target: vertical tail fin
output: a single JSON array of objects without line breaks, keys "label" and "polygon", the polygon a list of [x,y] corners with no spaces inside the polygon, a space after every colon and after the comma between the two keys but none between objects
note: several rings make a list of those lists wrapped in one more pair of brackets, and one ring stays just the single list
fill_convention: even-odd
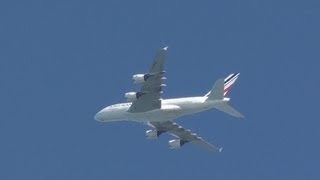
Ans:
[{"label": "vertical tail fin", "polygon": [[204,96],[208,97],[209,100],[219,100],[223,99],[224,95],[224,79],[222,78],[223,79],[218,79],[214,84],[211,90],[212,91],[210,91]]},{"label": "vertical tail fin", "polygon": [[232,73],[227,77],[223,79],[218,79],[213,86],[213,87],[205,96],[209,97],[207,98],[213,100],[223,99],[223,98],[230,90],[232,86],[238,78],[240,74],[241,73]]},{"label": "vertical tail fin", "polygon": [[227,78],[218,79],[213,86],[213,88],[204,96],[208,97],[207,100],[221,100],[221,102],[216,104],[214,107],[219,110],[224,112],[232,116],[237,117],[244,117],[242,114],[230,106],[230,105],[226,102],[230,100],[225,101],[223,100],[225,95],[229,92],[232,86],[238,78],[240,74],[241,73],[232,73],[234,74],[230,74]]}]

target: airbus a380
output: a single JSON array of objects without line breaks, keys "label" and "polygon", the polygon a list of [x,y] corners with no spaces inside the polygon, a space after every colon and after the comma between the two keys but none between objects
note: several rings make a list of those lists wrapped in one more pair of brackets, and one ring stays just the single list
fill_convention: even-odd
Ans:
[{"label": "airbus a380", "polygon": [[186,143],[190,142],[201,145],[211,150],[221,152],[223,148],[210,144],[196,134],[187,129],[177,124],[174,120],[183,116],[200,112],[215,108],[232,116],[239,117],[243,117],[243,115],[237,111],[227,103],[231,100],[226,95],[239,76],[239,73],[233,73],[225,78],[219,79],[215,82],[211,90],[203,96],[178,98],[172,99],[161,99],[162,89],[166,85],[162,83],[165,79],[164,62],[167,51],[167,47],[161,49],[156,55],[148,73],[132,75],[134,83],[142,84],[139,92],[129,92],[124,94],[128,102],[111,105],[104,108],[96,114],[94,118],[98,121],[102,122],[129,121],[141,122],[153,128],[146,131],[146,137],[149,139],[156,139],[163,133],[168,132],[176,138],[168,142],[169,148],[173,149],[182,147]]}]

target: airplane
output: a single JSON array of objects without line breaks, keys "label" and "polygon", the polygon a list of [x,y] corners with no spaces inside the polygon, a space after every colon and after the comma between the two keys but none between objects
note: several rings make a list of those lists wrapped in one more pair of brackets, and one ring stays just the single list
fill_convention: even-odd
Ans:
[{"label": "airplane", "polygon": [[137,84],[141,84],[141,89],[137,92],[129,92],[124,94],[128,102],[111,105],[104,108],[94,116],[95,120],[102,122],[129,121],[139,122],[150,126],[152,129],[146,131],[145,134],[147,139],[155,139],[166,132],[176,137],[168,142],[169,148],[173,149],[177,149],[190,142],[200,145],[212,151],[222,152],[222,148],[209,143],[195,133],[188,129],[186,129],[176,123],[175,119],[188,115],[208,110],[212,108],[215,108],[232,116],[241,118],[245,117],[240,113],[229,105],[230,97],[225,97],[241,73],[233,73],[225,78],[218,79],[214,84],[211,90],[203,96],[168,99],[162,99],[161,96],[163,89],[166,85],[162,83],[165,79],[164,62],[168,47],[164,47],[157,52],[148,73],[142,74],[137,74],[133,75],[133,82]]}]

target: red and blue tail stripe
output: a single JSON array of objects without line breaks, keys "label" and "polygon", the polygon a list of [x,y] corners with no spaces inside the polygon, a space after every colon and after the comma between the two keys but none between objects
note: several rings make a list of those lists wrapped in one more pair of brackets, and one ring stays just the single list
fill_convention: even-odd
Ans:
[{"label": "red and blue tail stripe", "polygon": [[240,74],[241,73],[232,73],[234,74],[230,74],[226,79],[225,77],[224,84],[224,96],[228,93],[232,86],[238,78]]}]

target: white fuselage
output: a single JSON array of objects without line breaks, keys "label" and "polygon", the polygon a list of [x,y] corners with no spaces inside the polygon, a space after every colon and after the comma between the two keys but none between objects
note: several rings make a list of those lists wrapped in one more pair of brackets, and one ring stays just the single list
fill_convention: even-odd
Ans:
[{"label": "white fuselage", "polygon": [[230,100],[229,98],[225,98],[222,100],[209,100],[205,97],[192,97],[169,99],[161,100],[161,109],[157,109],[144,112],[134,113],[128,112],[129,109],[132,103],[131,102],[127,103],[123,103],[111,105],[106,107],[100,111],[94,116],[97,121],[105,122],[120,121],[126,120],[142,122],[157,121],[164,121],[173,120],[179,117],[204,111],[212,108],[216,105],[220,103],[225,102]]}]

